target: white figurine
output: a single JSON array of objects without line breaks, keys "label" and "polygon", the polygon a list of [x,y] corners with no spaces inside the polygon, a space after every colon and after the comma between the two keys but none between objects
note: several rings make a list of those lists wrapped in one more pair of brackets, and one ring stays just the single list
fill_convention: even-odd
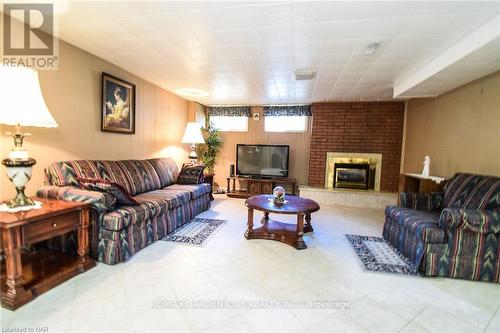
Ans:
[{"label": "white figurine", "polygon": [[429,177],[430,175],[429,171],[430,165],[430,158],[427,154],[424,159],[423,165],[424,165],[422,173],[423,178],[424,177]]}]

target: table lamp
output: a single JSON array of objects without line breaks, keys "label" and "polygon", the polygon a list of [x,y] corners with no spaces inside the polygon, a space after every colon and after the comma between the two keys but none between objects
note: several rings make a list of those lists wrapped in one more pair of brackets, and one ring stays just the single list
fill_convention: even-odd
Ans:
[{"label": "table lamp", "polygon": [[191,144],[191,151],[189,155],[189,159],[190,159],[192,164],[194,164],[198,157],[195,150],[195,145],[201,143],[205,143],[203,136],[200,129],[200,124],[195,122],[188,122],[186,126],[184,134],[182,139],[182,143],[186,143]]},{"label": "table lamp", "polygon": [[35,159],[29,157],[28,153],[23,147],[23,139],[31,134],[21,132],[21,126],[50,127],[57,127],[57,124],[46,106],[39,84],[38,73],[30,68],[20,67],[12,67],[0,65],[0,124],[10,125],[15,126],[15,133],[6,132],[14,138],[14,146],[2,163],[6,168],[8,178],[14,184],[17,194],[12,200],[5,202],[9,208],[14,208],[26,206],[34,206],[34,202],[24,194],[25,187],[31,177],[32,171],[32,166],[36,163]]}]

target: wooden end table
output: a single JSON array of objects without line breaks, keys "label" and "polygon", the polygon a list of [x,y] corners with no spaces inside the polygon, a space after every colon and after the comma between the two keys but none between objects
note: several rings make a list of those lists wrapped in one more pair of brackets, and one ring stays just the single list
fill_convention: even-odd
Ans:
[{"label": "wooden end table", "polygon": [[[43,293],[69,279],[94,267],[96,263],[89,257],[89,213],[90,205],[85,203],[71,202],[34,198],[34,200],[42,202],[42,208],[24,212],[12,213],[0,212],[0,234],[1,246],[5,259],[1,264],[0,285],[1,291],[0,295],[1,305],[8,309],[13,310],[23,305]],[[73,256],[65,253],[43,249],[39,249],[31,251],[22,251],[23,247],[65,234],[77,229],[78,243],[77,250],[78,256]]]},{"label": "wooden end table", "polygon": [[[320,208],[319,204],[312,200],[294,196],[286,196],[286,202],[281,206],[276,206],[272,200],[273,195],[259,195],[248,198],[245,203],[248,209],[248,217],[247,228],[245,235],[245,239],[265,239],[279,241],[292,246],[299,250],[307,248],[303,238],[303,234],[314,231],[311,224],[311,213],[318,211]],[[269,213],[278,214],[288,214],[297,215],[297,225],[275,221],[269,218]],[[264,216],[261,221],[262,226],[256,229],[253,229],[254,210],[264,211]]]}]

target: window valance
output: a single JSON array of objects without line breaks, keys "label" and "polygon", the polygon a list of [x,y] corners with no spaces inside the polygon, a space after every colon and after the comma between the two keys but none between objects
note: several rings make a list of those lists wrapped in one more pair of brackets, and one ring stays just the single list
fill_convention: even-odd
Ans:
[{"label": "window valance", "polygon": [[270,116],[312,116],[311,109],[311,105],[273,105],[271,106],[263,106],[263,115],[267,117]]},{"label": "window valance", "polygon": [[211,116],[215,116],[238,117],[250,117],[250,106],[212,106],[208,107],[208,115]]}]

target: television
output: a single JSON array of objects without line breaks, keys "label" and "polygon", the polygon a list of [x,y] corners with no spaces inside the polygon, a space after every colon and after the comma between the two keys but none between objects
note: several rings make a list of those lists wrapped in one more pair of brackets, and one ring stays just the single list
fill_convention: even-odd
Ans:
[{"label": "television", "polygon": [[257,145],[237,144],[236,155],[236,175],[245,177],[263,177],[267,178],[280,177],[288,177],[289,153],[289,145]]}]

